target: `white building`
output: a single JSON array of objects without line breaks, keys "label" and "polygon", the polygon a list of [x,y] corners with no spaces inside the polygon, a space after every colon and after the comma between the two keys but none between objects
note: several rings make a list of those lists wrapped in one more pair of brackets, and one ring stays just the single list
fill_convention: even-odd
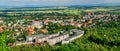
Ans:
[{"label": "white building", "polygon": [[48,40],[48,38],[55,37],[55,36],[59,36],[58,32],[57,34],[48,35],[38,34],[38,35],[26,36],[26,41],[33,41],[34,39],[38,42],[40,42]]},{"label": "white building", "polygon": [[43,42],[49,40],[49,38],[57,36],[59,36],[59,34],[54,34],[50,35],[47,35],[36,39],[38,40],[35,41],[39,42]]},{"label": "white building", "polygon": [[59,42],[60,42],[65,39],[69,37],[69,34],[65,34],[61,35],[58,36],[54,37],[53,37],[47,40],[47,41],[49,44],[50,45],[54,45]]},{"label": "white building", "polygon": [[38,35],[26,36],[26,41],[32,41],[37,38],[43,37],[46,36],[42,34],[38,34]]},{"label": "white building", "polygon": [[84,31],[74,29],[73,31],[76,33],[74,35],[69,37],[69,38],[64,39],[62,42],[62,44],[67,44],[72,41],[80,37],[84,34]]},{"label": "white building", "polygon": [[45,41],[49,43],[49,45],[54,45],[59,42],[62,42],[62,44],[65,44],[70,42],[80,37],[84,34],[84,31],[79,30],[75,29],[71,30],[71,31],[76,33],[72,36],[69,36],[69,34],[70,33],[66,32],[62,34],[57,33],[57,34],[48,35],[38,34],[39,35],[26,36],[26,41],[22,42],[17,42],[13,45],[22,45],[35,43],[33,42],[35,39],[35,42],[39,42],[37,43],[44,42]]},{"label": "white building", "polygon": [[37,28],[42,28],[44,23],[41,21],[32,21],[31,24],[31,26],[33,26]]},{"label": "white building", "polygon": [[25,42],[18,42],[14,43],[13,47],[15,44],[16,46],[19,45],[23,45],[32,44],[34,42],[29,42],[23,41]]}]

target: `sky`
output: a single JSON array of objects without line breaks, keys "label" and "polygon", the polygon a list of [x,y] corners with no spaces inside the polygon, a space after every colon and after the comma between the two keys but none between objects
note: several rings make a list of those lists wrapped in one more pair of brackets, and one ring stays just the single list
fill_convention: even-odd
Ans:
[{"label": "sky", "polygon": [[120,2],[120,0],[0,0],[0,6],[5,6],[3,5],[8,6],[25,6],[30,5],[43,6],[50,6],[63,5],[86,5],[93,4],[106,3],[113,3]]}]

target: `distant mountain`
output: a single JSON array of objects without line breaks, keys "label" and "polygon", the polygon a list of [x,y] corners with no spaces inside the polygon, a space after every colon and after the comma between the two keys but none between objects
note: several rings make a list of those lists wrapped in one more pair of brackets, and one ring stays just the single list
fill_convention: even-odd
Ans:
[{"label": "distant mountain", "polygon": [[36,7],[43,8],[47,8],[56,7],[54,6],[42,6],[34,5],[30,5],[18,6],[9,6],[3,5],[5,6],[1,5],[3,6],[0,5],[0,8],[34,8],[32,7],[38,8]]},{"label": "distant mountain", "polygon": [[0,8],[16,8],[21,6],[12,6],[0,5]]},{"label": "distant mountain", "polygon": [[120,2],[116,2],[118,3],[105,3],[95,4],[91,4],[94,6],[120,6]]},{"label": "distant mountain", "polygon": [[1,5],[0,8],[8,8],[10,6],[5,6]]}]

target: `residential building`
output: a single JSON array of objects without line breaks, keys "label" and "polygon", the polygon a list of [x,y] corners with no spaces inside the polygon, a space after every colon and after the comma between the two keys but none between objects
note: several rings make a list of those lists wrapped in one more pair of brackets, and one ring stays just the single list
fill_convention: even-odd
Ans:
[{"label": "residential building", "polygon": [[46,41],[50,44],[48,45],[54,45],[59,42],[60,42],[65,39],[69,37],[69,34],[64,34],[62,35],[56,36],[51,38],[48,40]]},{"label": "residential building", "polygon": [[84,34],[84,31],[73,29],[75,30],[71,30],[76,33],[74,35],[67,38],[62,41],[62,44],[67,44],[72,41],[80,37]]}]

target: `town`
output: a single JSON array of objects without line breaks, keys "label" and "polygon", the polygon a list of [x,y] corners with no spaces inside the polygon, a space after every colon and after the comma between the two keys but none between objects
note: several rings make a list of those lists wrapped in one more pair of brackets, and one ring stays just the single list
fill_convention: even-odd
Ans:
[{"label": "town", "polygon": [[[61,44],[65,44],[70,42],[77,38],[81,37],[84,33],[84,29],[83,31],[78,29],[82,28],[80,27],[85,27],[85,28],[89,27],[89,28],[97,24],[97,22],[107,22],[105,23],[109,22],[108,23],[111,21],[117,21],[119,20],[117,15],[106,14],[102,14],[104,13],[97,15],[98,14],[94,14],[94,12],[86,12],[86,16],[85,14],[80,20],[79,17],[76,21],[75,18],[72,16],[68,18],[69,17],[65,17],[61,18],[63,17],[58,18],[56,16],[55,19],[50,19],[49,15],[48,17],[45,17],[47,18],[43,20],[39,20],[37,17],[34,21],[34,19],[28,19],[30,18],[26,19],[14,20],[14,23],[13,21],[7,22],[5,22],[5,20],[3,21],[2,19],[8,19],[6,18],[1,18],[0,21],[1,25],[0,30],[0,32],[3,32],[4,30],[8,31],[13,30],[15,31],[11,34],[7,35],[7,38],[11,40],[10,41],[14,39],[15,40],[13,44],[13,42],[9,42],[8,45],[11,46],[20,45],[31,44],[35,44],[40,43],[41,45],[45,45],[46,43],[46,42],[50,44],[48,45],[54,45],[59,42],[61,42]],[[70,35],[71,31],[74,35],[70,36],[71,34]],[[62,28],[66,26],[67,26],[69,26],[66,28]],[[57,31],[56,28],[61,29]],[[72,27],[73,28],[70,28],[68,27]],[[65,18],[66,19],[62,19],[64,18]],[[61,28],[58,27],[63,27]],[[69,30],[70,29],[72,30]],[[51,31],[53,32],[50,32]]]},{"label": "town", "polygon": [[[41,8],[26,8],[22,9],[16,8],[6,9],[0,10],[0,35],[1,39],[0,39],[2,43],[1,44],[9,48],[13,49],[13,51],[21,51],[23,50],[19,50],[22,46],[25,51],[28,47],[28,50],[26,51],[30,51],[29,50],[29,48],[37,48],[43,51],[50,51],[45,48],[54,50],[52,51],[60,50],[65,49],[63,50],[64,51],[69,51],[69,50],[66,50],[68,47],[71,49],[73,47],[75,47],[73,51],[76,49],[80,49],[75,51],[79,51],[83,48],[86,48],[86,46],[90,48],[92,47],[93,48],[101,49],[100,47],[108,48],[109,50],[110,47],[115,48],[118,46],[119,46],[119,38],[116,36],[119,36],[119,27],[120,23],[119,22],[120,20],[119,13],[118,13],[112,9],[111,8],[107,9],[103,7],[105,9],[97,9],[100,7],[96,7],[96,9],[91,9],[85,8],[87,9],[82,10],[82,8],[78,9],[73,9],[74,7],[70,9],[62,8],[64,9],[53,9],[49,8],[45,9]],[[109,49],[108,47],[107,47],[105,46],[109,46]],[[111,47],[114,46],[116,46],[115,47]],[[93,8],[95,7],[90,7]],[[35,50],[30,50],[33,51]],[[25,50],[24,48],[25,46]],[[84,51],[84,49],[82,50]],[[109,38],[110,37],[112,38]],[[98,47],[95,47],[96,46]],[[46,50],[43,50],[44,49]]]}]

